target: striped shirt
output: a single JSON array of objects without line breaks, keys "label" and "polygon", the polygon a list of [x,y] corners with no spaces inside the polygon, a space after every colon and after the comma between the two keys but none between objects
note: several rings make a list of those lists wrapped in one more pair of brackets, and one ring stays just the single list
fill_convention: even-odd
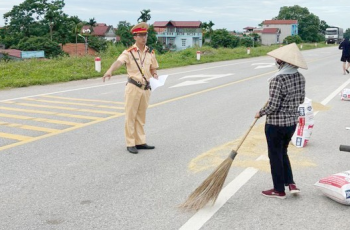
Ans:
[{"label": "striped shirt", "polygon": [[279,126],[291,126],[297,124],[298,119],[299,115],[298,109],[299,105],[303,103],[305,96],[305,78],[301,73],[297,72],[293,74],[282,74],[278,75],[271,80],[269,87],[269,99],[267,104],[259,112],[260,116],[267,115],[266,122],[268,124]]}]

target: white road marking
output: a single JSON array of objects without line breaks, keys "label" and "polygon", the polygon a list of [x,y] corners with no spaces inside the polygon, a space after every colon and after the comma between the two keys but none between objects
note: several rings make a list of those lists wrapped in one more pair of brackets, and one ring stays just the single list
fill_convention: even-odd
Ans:
[{"label": "white road marking", "polygon": [[94,86],[79,88],[69,90],[53,92],[51,93],[40,94],[28,96],[16,98],[9,99],[3,100],[0,101],[1,102],[11,101],[16,100],[28,98],[37,97],[42,96],[55,94],[69,92],[81,90],[84,90],[94,88],[106,86],[120,84],[124,84],[127,82],[125,81],[121,82],[113,83],[109,84],[105,84]]},{"label": "white road marking", "polygon": [[338,88],[326,98],[320,103],[324,105],[325,105],[331,101],[335,96],[339,95],[341,91],[345,88],[346,88],[346,86],[350,84],[350,79],[347,80],[347,81]]},{"label": "white road marking", "polygon": [[[220,194],[214,206],[208,206],[200,210],[187,221],[179,230],[198,230],[218,211],[227,201],[229,199],[255,175],[258,171],[257,169],[250,167],[242,172],[223,189]],[[338,95],[341,90],[350,84],[350,79],[349,79],[333,92],[322,101],[321,104],[325,105],[331,101],[334,97]],[[264,160],[269,160],[266,156],[262,155],[255,161]],[[315,116],[319,112],[315,112]]]},{"label": "white road marking", "polygon": [[253,63],[252,66],[258,65],[259,66],[255,67],[255,69],[268,68],[275,67],[275,63]]},{"label": "white road marking", "polygon": [[[169,75],[174,75],[187,73],[200,71],[205,70],[217,68],[219,68],[231,66],[244,64],[254,62],[252,61],[257,61],[255,60],[251,60],[249,61],[241,62],[230,64],[215,66],[199,69],[192,70],[180,72],[174,73],[169,73]],[[265,56],[264,58],[266,58]]]},{"label": "white road marking", "polygon": [[179,79],[197,78],[205,78],[203,79],[192,81],[186,81],[175,85],[168,88],[170,88],[179,87],[192,85],[199,84],[209,83],[210,80],[212,80],[216,79],[233,75],[231,72],[230,74],[226,74],[208,75],[201,74],[199,75],[194,75],[186,76]]},{"label": "white road marking", "polygon": [[248,182],[250,178],[254,176],[258,171],[257,169],[250,167],[247,168],[241,173],[222,190],[216,202],[213,206],[207,206],[200,210],[185,223],[179,230],[198,230],[225,204],[242,186]]},{"label": "white road marking", "polygon": [[[121,82],[114,83],[108,84],[104,84],[96,86],[87,87],[72,89],[73,90],[60,91],[49,93],[34,95],[16,98],[8,99],[0,101],[1,102],[16,100],[27,98],[42,96],[68,92],[82,90],[100,87],[113,85],[125,83],[127,82],[125,81]],[[175,75],[193,72],[196,72],[204,70],[219,68],[230,66],[239,65],[253,62],[253,60],[249,60],[251,61],[247,61],[230,64],[223,65],[219,65],[205,68],[198,69],[186,71],[173,73],[169,74],[170,75]],[[267,57],[263,57],[261,58],[265,58]]]}]

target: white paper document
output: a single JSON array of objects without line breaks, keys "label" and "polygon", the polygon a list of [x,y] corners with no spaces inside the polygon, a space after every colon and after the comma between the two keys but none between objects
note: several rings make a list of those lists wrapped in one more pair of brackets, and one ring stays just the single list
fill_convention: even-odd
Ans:
[{"label": "white paper document", "polygon": [[154,77],[150,78],[150,82],[151,90],[153,91],[157,88],[164,85],[165,82],[168,76],[169,75],[162,75],[158,76],[158,79],[152,78]]}]

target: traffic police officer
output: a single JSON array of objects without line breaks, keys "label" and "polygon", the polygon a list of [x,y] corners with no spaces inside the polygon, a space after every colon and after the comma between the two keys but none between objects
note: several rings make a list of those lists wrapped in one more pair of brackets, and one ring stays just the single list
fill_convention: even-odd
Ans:
[{"label": "traffic police officer", "polygon": [[132,27],[131,32],[135,41],[135,44],[123,52],[103,76],[103,82],[106,78],[110,79],[112,72],[118,69],[124,64],[126,65],[128,77],[128,82],[125,91],[125,134],[127,150],[131,153],[136,154],[138,153],[138,149],[154,149],[155,147],[146,144],[146,138],[144,128],[146,117],[146,111],[149,104],[150,92],[150,88],[149,81],[151,77],[158,78],[157,69],[159,66],[153,50],[146,45],[148,33],[147,34],[148,27],[147,23],[142,22]]}]

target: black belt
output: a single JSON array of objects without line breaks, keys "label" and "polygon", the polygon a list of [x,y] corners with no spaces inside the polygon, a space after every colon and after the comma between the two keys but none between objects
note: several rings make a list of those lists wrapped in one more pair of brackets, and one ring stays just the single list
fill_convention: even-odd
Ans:
[{"label": "black belt", "polygon": [[136,86],[142,89],[146,90],[151,89],[150,85],[149,84],[145,85],[140,82],[135,80],[131,78],[128,78],[128,82],[135,85]]}]

